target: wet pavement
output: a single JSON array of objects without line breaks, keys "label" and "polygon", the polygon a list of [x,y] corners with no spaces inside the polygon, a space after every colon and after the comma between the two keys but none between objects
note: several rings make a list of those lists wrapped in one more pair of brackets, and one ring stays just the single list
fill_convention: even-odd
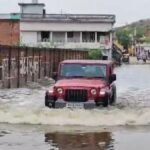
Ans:
[{"label": "wet pavement", "polygon": [[115,69],[117,76],[117,86],[118,96],[117,105],[112,107],[92,110],[71,110],[67,109],[57,110],[51,110],[44,107],[44,95],[46,87],[35,84],[31,87],[18,89],[5,90],[1,90],[0,95],[0,150],[51,150],[55,149],[66,150],[134,150],[149,150],[150,128],[150,64],[137,63],[139,64],[135,64],[123,65]]}]

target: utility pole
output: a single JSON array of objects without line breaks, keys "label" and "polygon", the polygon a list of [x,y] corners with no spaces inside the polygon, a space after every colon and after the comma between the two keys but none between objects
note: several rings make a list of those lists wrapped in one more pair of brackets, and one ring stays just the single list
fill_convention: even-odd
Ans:
[{"label": "utility pole", "polygon": [[136,40],[137,32],[137,28],[135,26],[134,33],[134,49],[133,47],[134,51],[134,55],[136,51],[136,46],[137,42]]}]

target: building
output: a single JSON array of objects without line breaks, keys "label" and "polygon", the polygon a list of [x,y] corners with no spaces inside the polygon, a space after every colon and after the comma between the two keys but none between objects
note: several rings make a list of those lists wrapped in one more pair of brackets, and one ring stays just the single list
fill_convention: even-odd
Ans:
[{"label": "building", "polygon": [[38,1],[37,0],[33,0],[32,3],[21,3],[19,4],[21,9],[20,32],[20,43],[23,44],[31,46],[35,46],[54,47],[60,48],[83,49],[96,49],[98,48],[105,49],[106,55],[111,55],[112,42],[112,38],[113,26],[115,22],[115,16],[113,15],[86,14],[46,14],[46,10],[44,9],[45,5],[42,3],[38,3]]},{"label": "building", "polygon": [[20,40],[20,22],[18,18],[17,18],[15,14],[14,15],[12,14],[1,14],[0,17],[0,44],[3,45],[15,45],[19,44]]},{"label": "building", "polygon": [[[38,3],[38,0],[32,0],[32,3],[19,3],[20,9],[20,13],[16,14],[11,14],[4,18],[7,18],[7,21],[13,23],[8,27],[0,23],[0,29],[1,27],[5,30],[5,28],[10,30],[7,32],[4,32],[8,35],[4,38],[0,36],[0,41],[5,39],[6,40],[1,42],[4,44],[12,44],[14,45],[18,43],[21,45],[31,46],[46,47],[58,48],[77,49],[100,49],[100,48],[104,50],[104,55],[111,57],[112,43],[113,26],[115,22],[115,15],[87,14],[47,14],[45,8],[45,4],[41,3]],[[1,22],[5,20],[0,20]]]}]

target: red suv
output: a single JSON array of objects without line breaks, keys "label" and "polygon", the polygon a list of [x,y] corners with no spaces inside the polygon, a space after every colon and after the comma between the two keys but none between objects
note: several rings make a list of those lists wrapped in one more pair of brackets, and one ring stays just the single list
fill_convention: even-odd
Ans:
[{"label": "red suv", "polygon": [[105,107],[106,107],[115,103],[116,99],[116,87],[114,82],[116,79],[116,74],[113,73],[114,66],[112,61],[104,60],[67,60],[62,62],[61,62],[59,66],[58,73],[54,73],[53,79],[57,82],[52,86],[50,87],[45,96],[45,106],[52,108],[65,108],[63,107],[72,108],[82,108],[89,109],[94,108],[101,105]]}]

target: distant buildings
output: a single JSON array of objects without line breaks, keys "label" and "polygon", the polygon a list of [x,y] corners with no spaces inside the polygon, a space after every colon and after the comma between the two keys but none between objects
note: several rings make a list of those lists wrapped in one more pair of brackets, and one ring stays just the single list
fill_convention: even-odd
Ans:
[{"label": "distant buildings", "polygon": [[[18,44],[30,46],[35,46],[54,47],[61,48],[82,49],[95,49],[100,48],[105,50],[106,55],[110,56],[112,47],[112,38],[113,26],[115,22],[115,16],[113,15],[86,14],[46,14],[46,10],[44,8],[46,4],[40,3],[36,0],[32,0],[32,3],[19,3],[20,9],[20,14],[12,14],[0,20],[0,30],[3,29],[3,33],[0,37],[0,44],[7,44],[12,45]],[[0,15],[0,18],[4,17],[4,15]],[[5,27],[4,22],[7,22]]]}]

